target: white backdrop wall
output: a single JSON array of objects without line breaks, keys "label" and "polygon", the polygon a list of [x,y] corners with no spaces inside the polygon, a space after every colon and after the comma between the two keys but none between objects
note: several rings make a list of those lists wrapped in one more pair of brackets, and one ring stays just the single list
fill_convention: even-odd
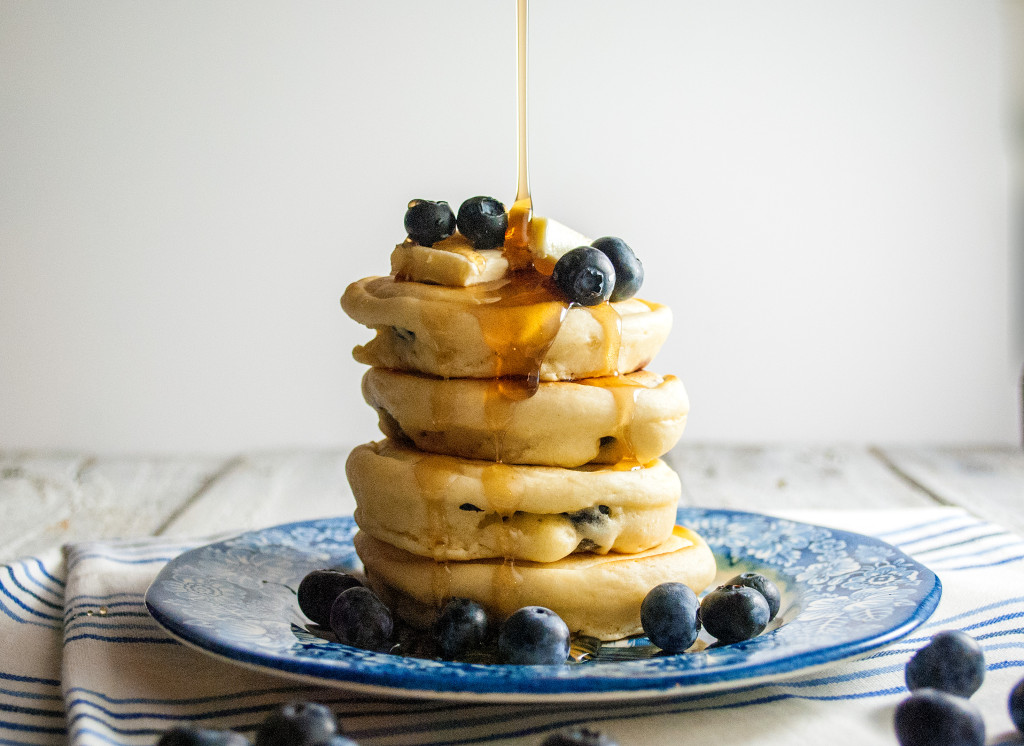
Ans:
[{"label": "white backdrop wall", "polygon": [[[360,369],[349,352],[370,334],[342,315],[336,302],[348,281],[387,271],[390,248],[403,237],[404,203],[416,196],[458,202],[474,194],[515,195],[513,0],[406,1],[96,0],[86,3],[0,1],[0,447],[143,451],[328,446],[376,437],[375,417],[359,396]],[[537,210],[591,235],[619,234],[634,246],[648,270],[643,296],[673,305],[676,329],[652,368],[682,376],[694,403],[687,437],[694,440],[1008,442],[1017,440],[1021,345],[1019,255],[1011,250],[1011,136],[1005,36],[1015,5],[989,0],[751,0],[746,2],[534,0],[531,9],[531,179]]]}]

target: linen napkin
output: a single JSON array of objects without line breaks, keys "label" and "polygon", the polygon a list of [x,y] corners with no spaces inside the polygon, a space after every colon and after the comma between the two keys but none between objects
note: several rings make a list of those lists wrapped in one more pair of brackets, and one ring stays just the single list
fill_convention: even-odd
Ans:
[{"label": "linen napkin", "polygon": [[539,744],[550,730],[581,723],[605,731],[621,744],[715,743],[766,744],[787,743],[896,744],[892,723],[894,706],[907,695],[902,672],[909,657],[940,629],[962,629],[976,638],[984,649],[988,669],[984,685],[972,699],[985,715],[989,744],[1022,744],[1006,713],[1008,692],[1024,674],[1024,539],[952,507],[890,511],[793,511],[783,517],[875,535],[897,546],[935,571],[943,583],[943,597],[933,617],[912,635],[866,656],[779,682],[719,692],[640,701],[511,705],[458,703],[363,696],[340,689],[313,687],[221,661],[170,640],[149,616],[142,601],[148,585],[168,560],[200,543],[153,539],[77,544],[0,568],[0,744],[138,745],[154,743],[165,729],[182,722],[212,728],[234,728],[250,736],[267,713],[286,700],[313,699],[332,706],[348,736],[365,745],[513,743]]}]

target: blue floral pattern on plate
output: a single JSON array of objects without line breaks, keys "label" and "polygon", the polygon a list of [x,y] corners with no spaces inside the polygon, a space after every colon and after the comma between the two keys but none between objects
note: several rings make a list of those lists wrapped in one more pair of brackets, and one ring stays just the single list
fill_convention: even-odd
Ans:
[{"label": "blue floral pattern on plate", "polygon": [[782,609],[770,629],[753,640],[676,655],[652,655],[644,639],[629,641],[630,649],[648,649],[633,656],[623,647],[605,647],[595,661],[565,666],[521,666],[454,663],[363,651],[310,634],[292,591],[307,572],[323,566],[361,569],[351,541],[357,529],[351,517],[302,522],[251,532],[187,552],[169,562],[147,592],[146,604],[157,622],[180,641],[232,662],[311,681],[396,695],[502,700],[656,697],[759,683],[864,654],[908,634],[930,616],[938,602],[942,585],[931,571],[892,546],[874,538],[753,513],[681,507],[677,520],[703,535],[716,555],[718,584],[741,572],[756,571],[770,576],[783,593]]}]

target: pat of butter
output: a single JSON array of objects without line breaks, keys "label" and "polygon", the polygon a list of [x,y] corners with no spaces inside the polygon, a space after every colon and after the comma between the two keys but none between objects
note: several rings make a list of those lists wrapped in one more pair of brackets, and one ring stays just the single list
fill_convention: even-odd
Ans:
[{"label": "pat of butter", "polygon": [[456,234],[428,248],[407,240],[396,246],[391,256],[391,274],[400,279],[454,287],[463,287],[499,279],[505,275],[509,266],[500,249],[476,251],[461,234]]}]

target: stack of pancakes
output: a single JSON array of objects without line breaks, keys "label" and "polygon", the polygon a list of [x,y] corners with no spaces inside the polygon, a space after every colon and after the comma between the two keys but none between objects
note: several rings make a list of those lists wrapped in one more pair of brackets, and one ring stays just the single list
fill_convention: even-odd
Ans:
[{"label": "stack of pancakes", "polygon": [[682,581],[698,592],[712,581],[715,569],[711,551],[698,535],[674,524],[680,491],[679,477],[659,458],[676,443],[685,425],[689,400],[679,379],[644,370],[668,336],[672,312],[665,306],[634,299],[591,307],[570,305],[547,277],[530,268],[473,284],[446,286],[392,276],[366,278],[349,285],[340,303],[351,318],[377,331],[374,340],[354,350],[355,359],[371,366],[363,380],[364,399],[377,411],[386,440],[358,446],[348,460],[347,473],[356,501],[357,549],[372,587],[399,616],[415,626],[427,627],[450,597],[476,599],[498,620],[527,605],[546,606],[560,615],[573,632],[609,640],[640,633],[640,602],[656,584]]}]

